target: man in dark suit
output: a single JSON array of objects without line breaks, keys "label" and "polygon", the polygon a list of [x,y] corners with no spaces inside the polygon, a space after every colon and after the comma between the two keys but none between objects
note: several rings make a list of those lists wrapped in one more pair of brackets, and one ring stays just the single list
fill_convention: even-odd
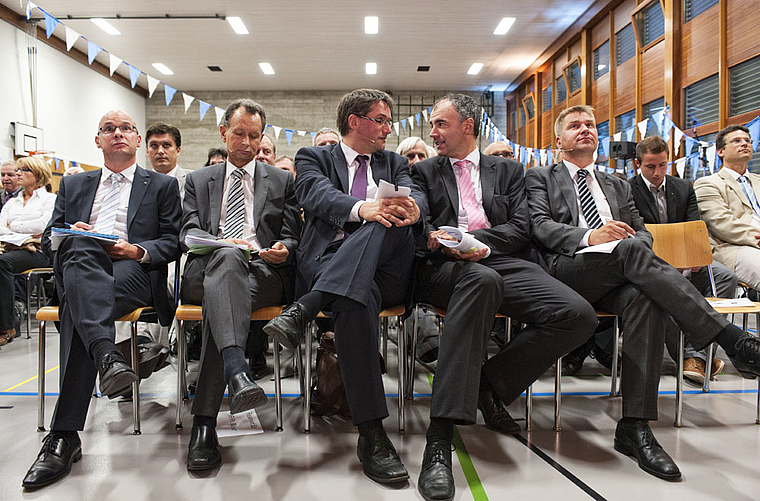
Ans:
[{"label": "man in dark suit", "polygon": [[[494,402],[493,390],[509,405],[558,358],[588,339],[597,325],[595,311],[587,301],[569,287],[548,275],[539,265],[528,260],[531,250],[529,217],[523,178],[523,167],[516,161],[479,154],[476,143],[482,109],[471,97],[452,93],[436,103],[431,111],[431,134],[439,156],[414,164],[412,178],[428,199],[429,214],[424,223],[422,255],[417,272],[416,299],[447,309],[434,382],[426,447],[418,484],[419,491],[426,500],[453,499],[454,481],[451,469],[451,449],[454,424],[474,424],[478,407],[488,426],[506,433],[520,433],[520,426]],[[497,311],[529,325],[499,353],[484,363],[482,377],[480,369],[487,340]],[[453,226],[469,233],[486,246],[481,251],[460,251],[442,245],[437,238],[450,239],[441,226]]]},{"label": "man in dark suit", "polygon": [[[595,307],[621,315],[625,326],[622,381],[623,417],[618,423],[615,435],[615,450],[637,458],[640,467],[649,473],[664,479],[678,479],[681,474],[676,464],[653,437],[648,421],[657,418],[657,401],[666,315],[671,315],[698,350],[716,340],[742,372],[760,374],[760,343],[714,311],[694,287],[674,268],[656,256],[651,249],[652,239],[634,205],[629,183],[594,169],[594,155],[599,144],[592,107],[581,105],[564,109],[555,122],[556,145],[563,153],[563,164],[529,169],[526,179],[533,235],[546,261],[551,274],[577,291]],[[600,244],[607,244],[607,252],[598,252]],[[589,252],[577,253],[589,247]]]},{"label": "man in dark suit", "polygon": [[[33,489],[47,485],[67,475],[73,463],[81,458],[81,442],[77,433],[83,429],[96,374],[100,375],[100,391],[112,399],[138,378],[114,344],[114,320],[140,306],[153,305],[162,324],[168,326],[173,317],[173,305],[166,287],[167,263],[176,259],[180,253],[178,237],[181,215],[179,191],[175,179],[138,167],[134,153],[142,141],[134,120],[122,111],[108,112],[101,120],[95,142],[103,152],[105,168],[62,178],[52,217],[43,235],[42,244],[44,252],[51,253],[60,303],[60,392],[51,424],[51,432],[45,437],[42,449],[23,481],[24,488]],[[97,240],[83,236],[68,236],[59,241],[51,241],[51,229],[70,225],[74,229],[119,235],[118,243],[102,247]]]},{"label": "man in dark suit", "polygon": [[0,169],[0,173],[2,184],[2,189],[0,189],[0,209],[9,200],[19,192],[22,188],[19,187],[18,177],[16,171],[16,164],[12,161],[3,161]]},{"label": "man in dark suit", "polygon": [[[425,198],[411,182],[407,160],[395,153],[384,150],[386,137],[391,131],[392,98],[385,92],[362,88],[346,94],[338,105],[337,122],[343,141],[335,145],[303,148],[296,155],[296,194],[306,214],[305,227],[297,255],[298,267],[296,290],[298,299],[263,329],[287,347],[297,346],[306,324],[322,310],[329,311],[334,320],[336,349],[353,421],[359,428],[358,455],[366,475],[379,483],[394,483],[407,480],[408,474],[383,428],[382,421],[388,415],[378,356],[378,315],[381,308],[404,303],[414,254],[414,242],[411,227],[426,211]],[[382,180],[411,189],[411,196],[374,199]]]},{"label": "man in dark suit", "polygon": [[226,385],[229,389],[230,412],[234,414],[265,404],[267,399],[263,390],[252,380],[244,352],[248,335],[251,312],[266,306],[282,304],[293,298],[294,260],[300,232],[300,214],[292,178],[288,173],[254,159],[267,118],[262,107],[251,99],[242,99],[233,102],[227,109],[219,132],[229,151],[227,162],[194,171],[187,178],[181,241],[190,236],[238,244],[252,251],[251,258],[239,248],[221,247],[206,255],[190,255],[185,268],[181,294],[184,301],[203,306],[203,346],[196,393],[193,405],[194,420],[186,464],[189,470],[203,470],[220,466],[221,460],[215,428],[216,420]]}]

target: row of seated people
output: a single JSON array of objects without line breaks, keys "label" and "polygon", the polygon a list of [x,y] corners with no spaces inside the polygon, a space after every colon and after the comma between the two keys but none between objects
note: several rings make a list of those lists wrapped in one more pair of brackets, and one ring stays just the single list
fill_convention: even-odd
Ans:
[{"label": "row of seated people", "polygon": [[[190,255],[183,271],[182,299],[203,306],[204,343],[187,462],[188,470],[211,469],[222,464],[214,424],[227,386],[231,413],[266,404],[266,393],[251,379],[244,352],[251,311],[267,305],[290,304],[263,331],[289,350],[297,348],[307,326],[323,310],[334,320],[336,348],[353,421],[359,432],[357,453],[365,475],[380,483],[403,483],[410,476],[381,424],[388,414],[377,352],[379,310],[404,302],[417,253],[417,299],[448,310],[440,346],[418,488],[425,499],[452,499],[451,444],[455,424],[474,424],[479,407],[488,423],[509,434],[520,430],[504,410],[558,358],[589,340],[597,325],[595,307],[620,315],[624,321],[623,411],[615,433],[615,450],[634,457],[644,471],[665,479],[681,478],[677,465],[655,440],[648,422],[657,418],[657,396],[666,321],[670,315],[698,350],[716,341],[743,376],[760,375],[760,342],[717,314],[681,273],[656,257],[627,183],[593,167],[598,140],[592,108],[578,105],[562,112],[554,125],[562,163],[528,170],[509,158],[481,155],[476,146],[482,112],[471,97],[451,93],[436,103],[431,114],[431,133],[439,156],[415,163],[410,174],[407,159],[384,149],[391,127],[392,98],[382,91],[362,89],[346,94],[337,108],[339,144],[301,149],[295,159],[297,177],[254,159],[267,121],[263,107],[248,99],[235,101],[227,109],[219,132],[228,149],[228,161],[187,174],[182,209],[175,180],[136,166],[135,153],[142,140],[132,119],[123,112],[110,112],[101,119],[95,144],[103,151],[105,168],[64,179],[41,245],[52,255],[61,302],[61,387],[49,435],[22,484],[32,490],[61,479],[82,455],[80,438],[93,385],[99,373],[101,392],[113,397],[138,378],[115,347],[113,319],[139,306],[153,304],[163,325],[172,320],[172,303],[166,291],[167,263],[177,259],[187,235],[220,239],[256,250],[250,259],[237,248],[222,247],[207,255]],[[528,326],[500,352],[483,363],[486,342],[497,311]],[[91,238],[67,237],[54,248],[48,233],[66,222],[76,228],[120,235],[117,244],[103,247]],[[455,226],[468,232],[485,247],[459,251],[440,242],[451,238],[442,226]],[[382,180],[409,190],[410,195],[375,199]],[[577,253],[581,248],[617,241],[612,253]],[[718,149],[728,167],[733,160],[733,135]]]}]

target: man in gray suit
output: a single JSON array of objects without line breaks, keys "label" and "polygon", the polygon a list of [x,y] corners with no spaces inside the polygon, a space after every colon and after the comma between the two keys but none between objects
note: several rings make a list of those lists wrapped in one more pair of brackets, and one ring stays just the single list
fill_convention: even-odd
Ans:
[{"label": "man in gray suit", "polygon": [[[634,205],[629,183],[595,169],[594,156],[599,142],[592,107],[582,105],[564,109],[555,122],[556,146],[563,154],[563,162],[550,167],[531,168],[525,176],[533,234],[546,261],[551,274],[577,291],[595,307],[621,315],[625,325],[623,363],[623,417],[618,423],[615,435],[615,450],[636,458],[641,468],[651,474],[664,479],[679,479],[682,473],[654,437],[647,421],[657,419],[657,400],[666,314],[671,315],[698,350],[714,341],[720,344],[743,375],[760,375],[760,341],[746,334],[714,311],[694,287],[674,268],[656,256],[651,249],[652,239]],[[596,246],[606,244],[606,251]]]},{"label": "man in gray suit", "polygon": [[186,178],[183,221],[180,237],[183,244],[188,235],[237,244],[250,251],[250,255],[239,248],[221,247],[205,255],[190,255],[185,269],[182,290],[182,300],[203,306],[203,346],[196,394],[192,409],[194,420],[186,465],[189,470],[211,469],[221,464],[215,425],[225,386],[229,388],[230,413],[237,413],[265,404],[267,400],[265,393],[252,379],[244,355],[251,312],[266,306],[277,305],[292,300],[294,258],[300,235],[300,217],[292,175],[254,159],[266,122],[263,107],[248,98],[234,101],[227,109],[219,132],[229,151],[227,162],[192,172]]}]

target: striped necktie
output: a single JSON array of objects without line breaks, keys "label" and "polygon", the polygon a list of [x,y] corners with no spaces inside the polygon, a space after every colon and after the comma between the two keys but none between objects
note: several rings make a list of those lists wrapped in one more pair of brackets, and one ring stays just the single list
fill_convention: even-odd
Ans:
[{"label": "striped necktie", "polygon": [[224,238],[242,238],[245,215],[245,203],[242,185],[242,178],[245,174],[245,170],[237,167],[232,173],[232,180],[228,196],[225,226],[223,234]]},{"label": "striped necktie", "polygon": [[746,176],[743,175],[738,178],[741,186],[749,202],[757,216],[760,217],[760,205],[756,197],[752,186],[749,180]]},{"label": "striped necktie", "polygon": [[120,202],[120,181],[124,179],[124,175],[120,173],[112,173],[109,177],[110,184],[101,205],[97,220],[93,229],[98,233],[109,234],[113,233]]},{"label": "striped necktie", "polygon": [[587,170],[581,169],[578,172],[578,176],[577,185],[582,212],[587,224],[590,229],[596,229],[602,227],[602,221],[600,216],[594,199],[590,191],[586,182],[586,178],[588,174]]},{"label": "striped necktie", "polygon": [[464,209],[467,215],[468,231],[472,231],[490,227],[488,220],[481,205],[478,202],[473,186],[470,170],[476,166],[468,160],[461,160],[454,163],[461,202]]}]

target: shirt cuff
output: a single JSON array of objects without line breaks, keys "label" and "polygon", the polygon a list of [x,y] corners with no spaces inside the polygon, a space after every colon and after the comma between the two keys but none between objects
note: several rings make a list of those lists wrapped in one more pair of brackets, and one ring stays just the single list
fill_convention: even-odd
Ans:
[{"label": "shirt cuff", "polygon": [[145,252],[142,257],[139,261],[142,264],[147,264],[151,262],[150,256],[147,250],[143,247],[137,244],[134,244]]},{"label": "shirt cuff", "polygon": [[361,200],[356,202],[356,203],[352,208],[348,217],[347,222],[357,222],[361,221],[359,214],[359,209],[366,201]]},{"label": "shirt cuff", "polygon": [[593,229],[589,229],[584,235],[584,236],[579,245],[580,250],[581,249],[589,246],[589,242],[590,234],[594,231]]}]

